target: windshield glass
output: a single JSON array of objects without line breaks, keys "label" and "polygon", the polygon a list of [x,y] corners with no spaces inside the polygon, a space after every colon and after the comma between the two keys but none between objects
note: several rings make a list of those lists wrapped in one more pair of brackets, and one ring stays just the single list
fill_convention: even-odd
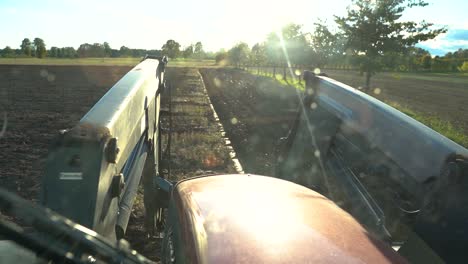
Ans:
[{"label": "windshield glass", "polygon": [[[152,260],[170,262],[185,255],[179,252],[177,236],[183,236],[177,214],[170,216],[172,185],[179,181],[199,176],[248,173],[274,177],[304,186],[324,196],[353,217],[368,233],[411,262],[437,261],[451,263],[467,258],[463,245],[468,244],[468,197],[466,193],[468,171],[468,3],[464,1],[377,0],[279,1],[250,0],[159,2],[142,0],[134,1],[6,1],[0,3],[0,186],[37,205],[49,208],[113,242],[125,237],[133,248]],[[5,209],[1,218],[17,224],[28,231],[32,224]]]}]

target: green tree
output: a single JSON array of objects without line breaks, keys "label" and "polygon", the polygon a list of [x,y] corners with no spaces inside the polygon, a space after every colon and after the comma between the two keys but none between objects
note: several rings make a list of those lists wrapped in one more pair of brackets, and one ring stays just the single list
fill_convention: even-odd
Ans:
[{"label": "green tree", "polygon": [[215,60],[217,65],[224,66],[227,64],[228,58],[228,53],[223,50],[222,50],[218,52],[217,53],[215,56]]},{"label": "green tree", "polygon": [[60,57],[58,56],[59,52],[60,49],[56,47],[51,47],[48,53],[48,56],[51,57]]},{"label": "green tree", "polygon": [[228,51],[229,56],[229,60],[231,64],[235,65],[235,67],[239,68],[247,63],[249,59],[249,54],[250,50],[247,44],[242,42],[237,44],[232,48]]},{"label": "green tree", "polygon": [[66,47],[61,49],[63,54],[63,57],[72,58],[78,57],[77,56],[77,51],[72,47]]},{"label": "green tree", "polygon": [[121,46],[119,51],[120,57],[129,57],[131,55],[131,51],[128,47],[124,46]]},{"label": "green tree", "polygon": [[108,42],[105,42],[103,43],[104,53],[106,57],[110,57],[112,53],[112,50]]},{"label": "green tree", "polygon": [[180,44],[174,40],[170,39],[171,40],[167,40],[166,45],[165,43],[162,47],[162,53],[172,59],[176,58],[179,56],[180,50]]},{"label": "green tree", "polygon": [[428,54],[429,55],[425,55],[421,58],[421,62],[423,69],[428,70],[432,69],[431,68],[432,59],[430,55]]},{"label": "green tree", "polygon": [[11,58],[9,57],[14,57],[15,55],[15,54],[14,50],[9,47],[10,46],[6,46],[2,51],[1,53],[2,57]]},{"label": "green tree", "polygon": [[439,56],[437,56],[432,60],[431,69],[432,71],[437,72],[446,72],[450,70],[450,62],[447,60]]},{"label": "green tree", "polygon": [[260,70],[260,66],[264,65],[267,61],[266,48],[264,44],[262,44],[256,43],[252,48],[251,53],[250,51],[251,57],[250,55],[251,64],[255,66],[257,66],[257,72],[261,71]]},{"label": "green tree", "polygon": [[32,44],[30,40],[28,39],[30,38],[24,38],[21,45],[21,50],[25,55],[30,56],[31,56]]},{"label": "green tree", "polygon": [[194,46],[194,57],[198,59],[202,59],[204,57],[204,53],[205,53],[203,49],[203,46],[201,42],[197,42]]},{"label": "green tree", "polygon": [[274,32],[270,33],[267,37],[265,44],[266,55],[268,63],[273,67],[273,76],[275,76],[277,67],[283,67],[283,79],[286,80],[286,75],[288,66],[298,65],[307,63],[305,54],[310,50],[309,44],[306,39],[306,35],[302,31],[302,26],[297,24],[291,23],[282,28],[279,34]]},{"label": "green tree", "polygon": [[40,38],[35,38],[33,41],[33,42],[35,49],[35,54],[37,58],[43,58],[46,56],[47,52],[45,42]]},{"label": "green tree", "polygon": [[194,46],[192,45],[187,46],[184,50],[183,49],[182,56],[185,58],[189,58],[193,56],[194,50]]},{"label": "green tree", "polygon": [[[283,44],[282,50],[284,48],[282,57],[284,61],[283,60],[283,65],[296,65],[305,63],[304,56],[305,53],[309,47],[309,44],[305,37],[306,35],[302,30],[302,25],[291,23],[282,28],[281,34],[282,33]],[[286,53],[288,57],[286,59]],[[289,61],[285,60],[289,58]],[[285,78],[285,76],[282,77]]]},{"label": "green tree", "polygon": [[273,71],[272,74],[274,78],[276,75],[276,69],[281,63],[283,57],[282,55],[283,53],[280,42],[280,39],[276,33],[269,33],[267,37],[265,44],[266,49],[267,61],[269,65],[273,67]]},{"label": "green tree", "polygon": [[338,55],[343,53],[343,44],[337,34],[332,33],[325,24],[320,21],[315,23],[315,29],[312,35],[312,45],[313,51],[311,64],[318,68],[322,68],[327,65],[331,57]]},{"label": "green tree", "polygon": [[401,21],[402,14],[407,8],[418,7],[422,7],[428,4],[422,0],[376,0],[372,1],[364,0],[353,0],[346,16],[342,17],[335,16],[335,20],[347,41],[346,46],[355,55],[359,56],[358,62],[361,70],[366,75],[365,87],[367,91],[369,89],[371,76],[381,67],[381,57],[390,52],[403,52],[408,48],[419,42],[434,38],[441,33],[446,32],[446,28],[439,28],[433,29],[431,24],[424,21],[420,23],[409,21]]}]

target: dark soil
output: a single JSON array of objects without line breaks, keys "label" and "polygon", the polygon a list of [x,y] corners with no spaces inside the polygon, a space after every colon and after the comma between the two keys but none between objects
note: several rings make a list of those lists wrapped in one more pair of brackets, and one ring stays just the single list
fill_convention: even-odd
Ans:
[{"label": "dark soil", "polygon": [[229,69],[203,69],[201,72],[211,99],[229,138],[231,140],[245,172],[266,175],[274,175],[276,159],[275,153],[279,139],[286,136],[296,116],[299,99],[294,88],[280,85],[268,78],[253,75],[241,70]]}]

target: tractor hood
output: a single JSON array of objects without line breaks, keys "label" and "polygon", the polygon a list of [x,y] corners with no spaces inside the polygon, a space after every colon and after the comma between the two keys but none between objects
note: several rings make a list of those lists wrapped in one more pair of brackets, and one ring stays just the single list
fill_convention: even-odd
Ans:
[{"label": "tractor hood", "polygon": [[309,189],[293,183],[275,178],[255,175],[244,174],[242,175],[222,175],[197,178],[179,182],[174,188],[172,193],[176,208],[180,216],[182,238],[187,246],[185,254],[192,259],[198,259],[199,263],[373,263],[405,263],[406,261],[384,243],[370,236],[356,220],[325,197]]}]

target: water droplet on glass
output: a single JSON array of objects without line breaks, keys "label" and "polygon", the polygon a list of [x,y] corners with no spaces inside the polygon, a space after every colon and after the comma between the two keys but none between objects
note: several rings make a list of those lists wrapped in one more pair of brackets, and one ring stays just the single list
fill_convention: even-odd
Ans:
[{"label": "water droplet on glass", "polygon": [[373,94],[379,95],[381,93],[381,89],[379,88],[375,88],[373,92],[375,93]]},{"label": "water droplet on glass", "polygon": [[51,82],[55,81],[55,75],[53,74],[48,74],[47,79],[50,83]]},{"label": "water droplet on glass", "polygon": [[314,93],[313,89],[307,89],[307,93],[308,95],[312,95]]},{"label": "water droplet on glass", "polygon": [[48,75],[48,71],[46,69],[42,69],[41,71],[40,69],[40,76],[44,78],[46,78]]},{"label": "water droplet on glass", "polygon": [[317,108],[317,105],[314,101],[310,106],[310,108],[314,110],[315,109]]},{"label": "water droplet on glass", "polygon": [[231,124],[235,125],[236,123],[237,125],[238,121],[235,117],[231,119]]},{"label": "water droplet on glass", "polygon": [[318,158],[320,157],[320,151],[319,150],[315,150],[314,152],[314,156]]},{"label": "water droplet on glass", "polygon": [[301,71],[297,69],[295,71],[295,75],[298,76],[302,75],[301,74]]},{"label": "water droplet on glass", "polygon": [[320,75],[321,71],[319,68],[315,68],[314,70],[314,74],[318,75],[319,73]]}]

